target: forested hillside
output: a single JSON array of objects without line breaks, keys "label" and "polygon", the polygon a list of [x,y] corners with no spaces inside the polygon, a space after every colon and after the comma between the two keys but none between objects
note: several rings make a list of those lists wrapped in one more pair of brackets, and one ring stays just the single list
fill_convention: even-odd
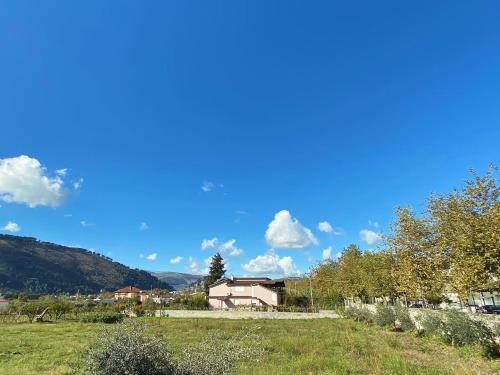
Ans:
[{"label": "forested hillside", "polygon": [[79,248],[75,248],[39,241],[35,238],[6,235],[0,235],[0,292],[57,293],[63,292],[74,293],[90,293],[105,290],[111,291],[127,285],[134,285],[140,288],[171,288],[168,284],[159,280],[146,271],[130,268],[98,253]]}]

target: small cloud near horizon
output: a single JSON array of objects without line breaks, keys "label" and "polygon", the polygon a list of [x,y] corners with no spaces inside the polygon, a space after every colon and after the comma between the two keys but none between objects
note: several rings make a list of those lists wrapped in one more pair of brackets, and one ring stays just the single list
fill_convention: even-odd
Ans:
[{"label": "small cloud near horizon", "polygon": [[158,257],[157,253],[153,253],[146,256],[147,261],[148,260],[153,261],[157,260],[157,255]]},{"label": "small cloud near horizon", "polygon": [[17,223],[10,221],[6,224],[6,225],[0,228],[1,229],[5,231],[14,232],[12,233],[18,232],[22,229],[21,228]]},{"label": "small cloud near horizon", "polygon": [[177,256],[175,257],[169,260],[171,261],[168,261],[172,264],[176,264],[180,263],[180,261],[184,258],[180,256]]}]

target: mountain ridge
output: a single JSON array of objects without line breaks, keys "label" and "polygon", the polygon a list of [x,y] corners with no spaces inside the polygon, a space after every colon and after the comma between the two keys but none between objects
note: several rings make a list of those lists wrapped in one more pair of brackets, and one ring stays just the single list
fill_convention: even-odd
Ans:
[{"label": "mountain ridge", "polygon": [[145,271],[131,268],[115,261],[108,257],[86,249],[65,246],[38,240],[32,237],[28,237],[0,234],[0,292],[61,293],[94,293],[104,290],[112,291],[127,285],[132,285],[145,289],[153,288],[174,289],[169,284],[161,281],[156,277]]},{"label": "mountain ridge", "polygon": [[169,271],[162,272],[148,271],[151,275],[156,277],[160,280],[165,282],[172,286],[176,290],[181,290],[201,280],[203,276],[201,275]]}]

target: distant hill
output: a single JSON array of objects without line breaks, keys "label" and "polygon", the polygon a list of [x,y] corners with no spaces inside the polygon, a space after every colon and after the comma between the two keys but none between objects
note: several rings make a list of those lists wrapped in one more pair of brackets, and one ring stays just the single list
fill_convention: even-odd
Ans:
[{"label": "distant hill", "polygon": [[85,249],[69,247],[40,241],[34,238],[9,235],[0,235],[0,292],[57,293],[65,292],[72,293],[94,293],[103,290],[112,291],[128,285],[133,285],[144,289],[157,288],[173,289],[169,284],[159,280],[146,271],[136,269],[132,269],[105,256]]},{"label": "distant hill", "polygon": [[172,286],[176,290],[180,290],[185,288],[195,283],[196,283],[202,279],[202,275],[196,275],[184,273],[172,272],[149,272],[160,280],[165,282]]}]

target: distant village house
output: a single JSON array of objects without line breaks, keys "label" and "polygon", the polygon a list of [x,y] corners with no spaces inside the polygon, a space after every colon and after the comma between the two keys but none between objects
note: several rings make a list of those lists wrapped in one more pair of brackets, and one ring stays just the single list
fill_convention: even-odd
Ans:
[{"label": "distant village house", "polygon": [[259,307],[276,307],[284,303],[285,289],[285,284],[283,280],[273,280],[269,278],[233,277],[222,278],[209,286],[209,295],[208,300],[210,307],[216,309],[233,308],[238,306]]},{"label": "distant village house", "polygon": [[148,293],[137,288],[133,286],[128,286],[123,288],[116,291],[114,296],[115,300],[128,299],[133,299],[138,298],[141,303],[143,303],[147,301],[149,297]]},{"label": "distant village house", "polygon": [[3,311],[8,309],[10,305],[10,304],[9,300],[1,296],[0,297],[0,311]]}]

